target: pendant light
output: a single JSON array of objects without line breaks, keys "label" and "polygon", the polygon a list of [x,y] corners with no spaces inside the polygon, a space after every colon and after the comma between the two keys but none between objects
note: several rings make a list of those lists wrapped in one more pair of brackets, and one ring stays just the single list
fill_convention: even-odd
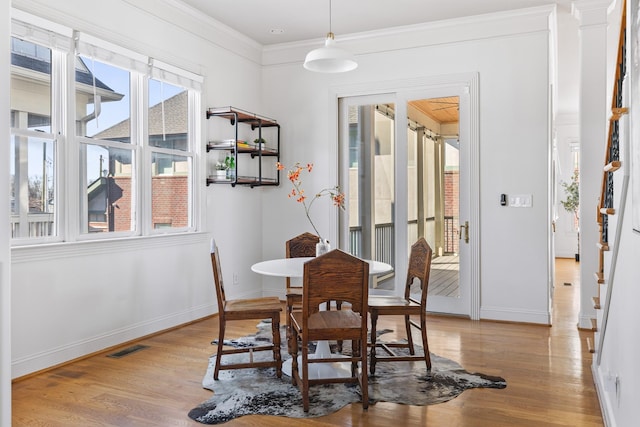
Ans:
[{"label": "pendant light", "polygon": [[306,55],[304,66],[307,70],[318,72],[330,73],[347,72],[355,69],[358,65],[354,58],[353,54],[336,46],[334,35],[331,28],[331,0],[329,0],[329,31],[327,34],[324,47],[319,48],[311,51]]}]

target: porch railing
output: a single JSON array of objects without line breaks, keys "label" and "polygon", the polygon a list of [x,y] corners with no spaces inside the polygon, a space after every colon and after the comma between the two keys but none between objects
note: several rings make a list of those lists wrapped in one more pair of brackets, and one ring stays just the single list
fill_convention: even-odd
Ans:
[{"label": "porch railing", "polygon": [[[394,265],[395,255],[395,244],[394,246],[395,230],[394,223],[384,223],[375,225],[375,242],[376,240],[374,259],[383,262]],[[456,253],[458,248],[457,229],[454,222],[455,218],[447,215],[444,219],[444,251],[450,253]],[[356,256],[362,256],[362,249],[361,245],[362,239],[362,229],[359,225],[355,227],[350,227],[350,246],[352,253]],[[409,242],[416,241],[418,233],[417,220],[408,221],[408,230]],[[434,218],[429,218],[425,221],[434,221]]]},{"label": "porch railing", "polygon": [[444,253],[458,253],[458,228],[456,227],[455,218],[452,216],[444,216]]},{"label": "porch railing", "polygon": [[32,213],[27,215],[26,230],[22,229],[23,224],[20,220],[20,216],[16,215],[12,215],[10,219],[11,235],[12,238],[28,237],[41,237],[52,236],[54,233],[54,213]]}]

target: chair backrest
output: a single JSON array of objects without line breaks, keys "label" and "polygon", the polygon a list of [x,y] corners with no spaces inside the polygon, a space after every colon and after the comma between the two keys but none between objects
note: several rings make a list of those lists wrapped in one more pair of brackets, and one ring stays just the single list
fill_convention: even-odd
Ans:
[{"label": "chair backrest", "polygon": [[432,256],[432,250],[431,248],[422,236],[417,242],[412,245],[410,254],[405,289],[405,297],[407,300],[410,298],[411,288],[416,278],[420,281],[421,295],[419,303],[424,307],[426,304]]},{"label": "chair backrest", "polygon": [[211,258],[214,280],[216,290],[216,294],[218,305],[218,310],[219,316],[224,316],[224,309],[226,300],[222,272],[220,264],[219,251],[216,244],[214,240],[212,240],[211,245]]},{"label": "chair backrest", "polygon": [[[313,257],[316,255],[316,244],[319,243],[319,237],[308,232],[305,232],[285,242],[286,250],[286,258]],[[286,287],[291,288],[291,280],[288,276],[286,279]]]},{"label": "chair backrest", "polygon": [[335,249],[325,254],[304,263],[303,284],[303,317],[307,317],[312,314],[319,311],[320,304],[331,301],[349,302],[353,311],[361,314],[366,323],[366,318],[368,295],[369,266],[367,262],[338,249]]},{"label": "chair backrest", "polygon": [[319,241],[319,237],[308,232],[305,232],[291,239],[286,242],[286,258],[313,257],[316,255],[316,245]]}]

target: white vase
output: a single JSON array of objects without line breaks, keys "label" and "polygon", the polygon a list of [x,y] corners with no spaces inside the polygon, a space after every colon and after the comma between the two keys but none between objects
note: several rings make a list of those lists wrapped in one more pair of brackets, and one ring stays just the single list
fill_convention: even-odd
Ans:
[{"label": "white vase", "polygon": [[322,241],[322,240],[316,244],[316,256],[319,256],[324,254],[330,251],[331,249],[330,245],[328,241]]}]

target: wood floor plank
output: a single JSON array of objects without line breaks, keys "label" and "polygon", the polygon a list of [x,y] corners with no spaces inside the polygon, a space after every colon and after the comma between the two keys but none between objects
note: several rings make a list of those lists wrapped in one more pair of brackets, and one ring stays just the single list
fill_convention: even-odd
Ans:
[{"label": "wood floor plank", "polygon": [[[556,266],[556,283],[572,282],[572,286],[555,286],[553,327],[488,321],[472,321],[455,317],[429,316],[428,323],[430,348],[436,354],[458,361],[467,371],[502,376],[507,380],[507,388],[502,390],[484,389],[468,390],[449,402],[423,407],[382,403],[370,406],[364,413],[360,404],[352,404],[329,416],[306,420],[293,420],[279,417],[247,416],[229,422],[224,426],[359,426],[384,427],[392,425],[415,426],[557,426],[578,425],[587,427],[603,425],[590,367],[592,356],[584,344],[588,332],[577,330],[577,303],[579,296],[579,279],[576,275],[577,263],[572,260],[559,260]],[[13,383],[13,427],[168,426],[200,426],[186,416],[188,411],[211,396],[211,392],[201,388],[202,377],[214,348],[210,343],[217,333],[217,318],[213,317],[136,342],[150,347],[119,359],[109,358],[105,352]],[[256,332],[255,322],[246,320],[228,328],[229,338]],[[402,331],[402,320],[381,318],[379,327]],[[398,335],[394,332],[387,339]]]}]

